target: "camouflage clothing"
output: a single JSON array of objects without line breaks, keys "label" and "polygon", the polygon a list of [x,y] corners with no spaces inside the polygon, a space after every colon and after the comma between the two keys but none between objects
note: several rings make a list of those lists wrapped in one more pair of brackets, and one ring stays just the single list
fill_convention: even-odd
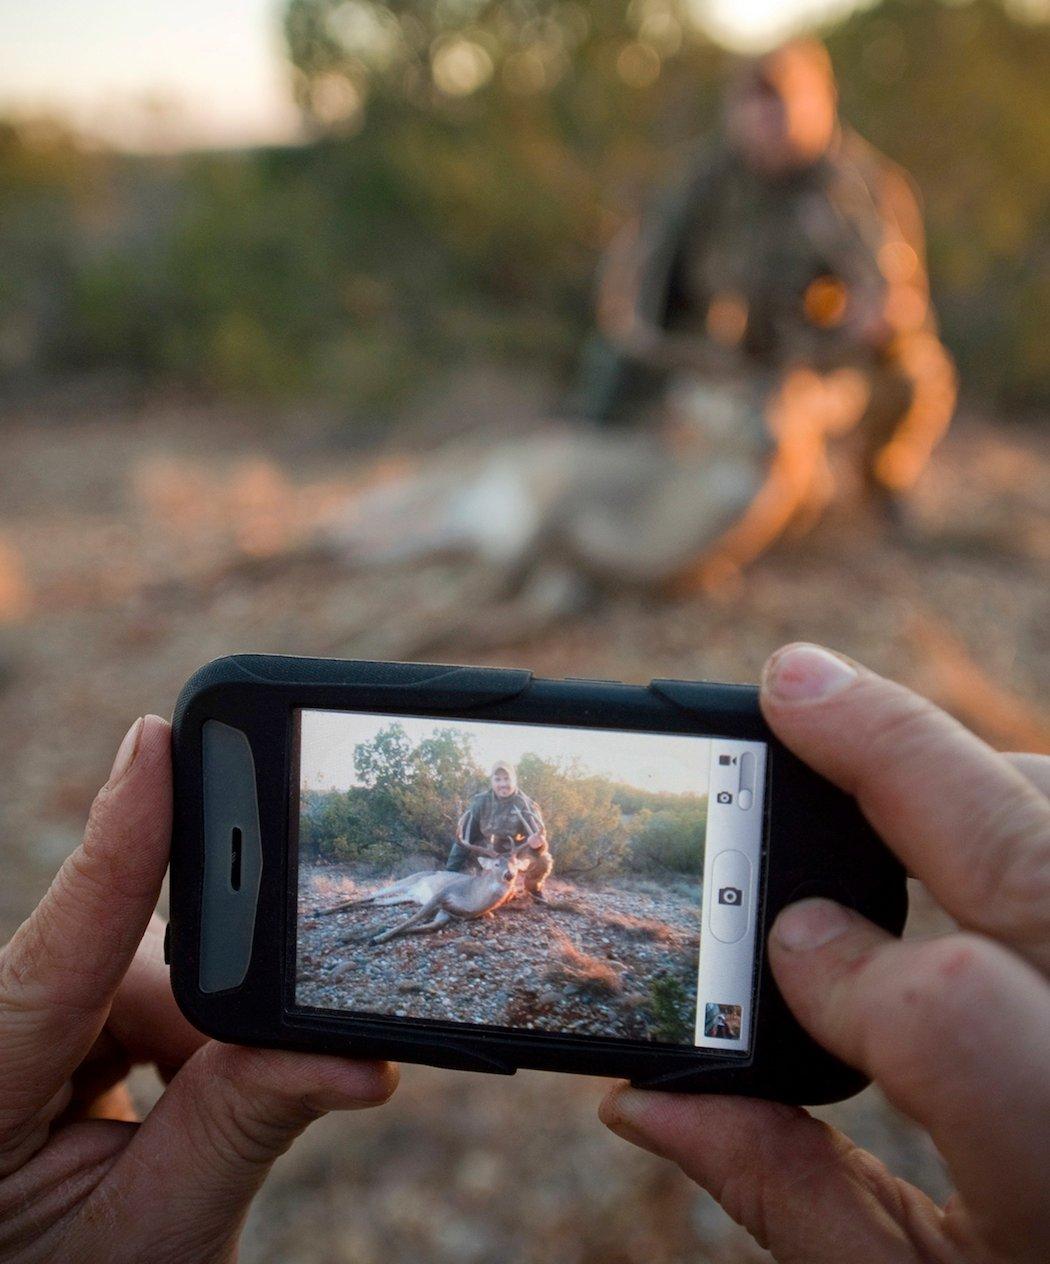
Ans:
[{"label": "camouflage clothing", "polygon": [[[525,852],[530,864],[524,875],[526,890],[539,891],[554,866],[546,842],[544,823],[537,805],[519,789],[503,799],[490,789],[475,795],[460,821],[458,833],[463,840],[476,846],[486,846],[500,854],[506,854],[533,835],[544,836],[544,846]],[[477,858],[457,841],[452,846],[445,868],[452,871],[467,871],[477,868]]]},{"label": "camouflage clothing", "polygon": [[724,144],[707,154],[652,218],[631,224],[611,251],[600,286],[598,319],[601,341],[590,348],[582,410],[598,420],[635,422],[657,400],[676,371],[708,377],[764,378],[771,393],[783,375],[799,365],[823,373],[846,367],[861,371],[868,385],[868,405],[854,422],[864,439],[866,471],[873,485],[897,491],[911,485],[948,424],[954,403],[954,371],[937,337],[928,295],[920,211],[906,176],[854,133],[842,131],[829,151],[815,164],[774,179],[754,172]]}]

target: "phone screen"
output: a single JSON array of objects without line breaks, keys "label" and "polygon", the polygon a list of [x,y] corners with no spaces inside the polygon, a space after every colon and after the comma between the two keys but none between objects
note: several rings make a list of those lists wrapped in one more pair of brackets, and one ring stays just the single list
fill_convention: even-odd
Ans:
[{"label": "phone screen", "polygon": [[297,893],[294,1004],[299,1008],[741,1052],[749,1049],[758,903],[762,871],[767,750],[765,744],[704,736],[304,709],[297,713],[292,805]]}]

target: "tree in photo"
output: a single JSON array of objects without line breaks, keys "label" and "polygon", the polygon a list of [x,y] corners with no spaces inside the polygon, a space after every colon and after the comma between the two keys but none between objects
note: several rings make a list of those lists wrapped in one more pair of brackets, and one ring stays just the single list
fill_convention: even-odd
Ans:
[{"label": "tree in photo", "polygon": [[603,778],[585,773],[577,759],[550,760],[529,752],[519,761],[517,770],[520,787],[541,807],[558,875],[608,874],[620,870],[626,844],[621,811],[613,799],[614,784]]}]

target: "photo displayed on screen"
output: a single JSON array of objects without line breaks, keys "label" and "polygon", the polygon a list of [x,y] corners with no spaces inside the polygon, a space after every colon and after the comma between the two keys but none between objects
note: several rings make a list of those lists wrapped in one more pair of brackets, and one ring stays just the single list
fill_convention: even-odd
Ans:
[{"label": "photo displayed on screen", "polygon": [[298,1007],[566,1034],[729,1049],[747,1048],[753,957],[754,898],[761,848],[763,745],[684,735],[305,710],[299,713],[298,782],[298,908],[295,1003]]}]

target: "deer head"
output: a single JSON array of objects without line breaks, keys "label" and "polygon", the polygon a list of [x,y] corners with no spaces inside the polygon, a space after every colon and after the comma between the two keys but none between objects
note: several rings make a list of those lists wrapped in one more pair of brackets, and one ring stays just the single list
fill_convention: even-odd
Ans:
[{"label": "deer head", "polygon": [[520,854],[520,849],[516,849],[507,855],[479,854],[478,859],[479,866],[484,870],[491,873],[506,885],[513,882],[517,874],[526,868],[528,864],[527,858]]}]

